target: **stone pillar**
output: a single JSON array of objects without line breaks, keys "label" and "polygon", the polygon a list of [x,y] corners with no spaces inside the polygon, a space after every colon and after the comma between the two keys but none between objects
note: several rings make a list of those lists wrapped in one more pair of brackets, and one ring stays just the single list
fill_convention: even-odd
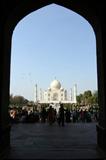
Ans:
[{"label": "stone pillar", "polygon": [[[101,21],[101,28],[100,28],[101,30],[100,31],[98,27],[97,36],[97,65],[98,81],[98,97],[99,101],[98,99],[99,107],[99,121],[97,127],[97,143],[100,148],[104,150],[106,150],[106,71],[105,66],[106,60],[105,56],[106,52],[106,36],[105,32],[106,30],[105,19],[103,22]],[[104,17],[103,14],[101,20],[104,20],[102,18]]]},{"label": "stone pillar", "polygon": [[9,116],[8,112],[9,100],[9,93],[10,77],[10,52],[11,52],[10,48],[11,44],[11,39],[10,41],[11,36],[7,33],[5,29],[6,29],[4,25],[2,23],[0,26],[0,62],[1,65],[0,70],[0,101],[0,154],[2,154],[6,152],[10,145],[10,131]]}]

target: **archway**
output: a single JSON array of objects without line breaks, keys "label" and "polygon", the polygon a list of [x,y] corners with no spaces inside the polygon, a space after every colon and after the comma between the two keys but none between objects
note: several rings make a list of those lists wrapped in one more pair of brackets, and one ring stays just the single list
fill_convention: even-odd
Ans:
[{"label": "archway", "polygon": [[[105,80],[104,76],[105,76],[103,53],[104,54],[105,47],[103,42],[102,44],[103,39],[105,42],[105,39],[102,33],[101,34],[101,30],[104,31],[103,28],[104,23],[103,25],[102,13],[97,15],[96,14],[97,8],[99,8],[99,4],[97,4],[93,6],[89,1],[83,3],[80,1],[76,3],[73,0],[71,4],[69,1],[65,2],[53,1],[46,1],[40,0],[42,1],[35,2],[31,1],[19,2],[15,1],[14,3],[10,4],[11,12],[8,8],[6,15],[8,15],[9,16],[5,16],[2,22],[0,35],[1,35],[0,43],[2,44],[1,47],[2,56],[1,54],[2,59],[1,76],[1,90],[2,88],[1,97],[1,108],[0,112],[1,118],[1,129],[2,137],[3,151],[9,144],[9,136],[10,130],[9,132],[10,127],[8,125],[8,110],[7,105],[8,107],[9,91],[10,71],[10,67],[11,41],[12,33],[14,29],[14,28],[19,21],[21,19],[26,15],[29,13],[49,4],[54,3],[61,5],[74,11],[78,13],[87,19],[92,26],[94,30],[96,35],[97,45],[97,56],[98,86],[99,95],[100,115],[99,124],[97,128],[98,138],[98,145],[102,148],[106,148],[106,140],[105,136],[106,130],[106,119],[105,98]],[[100,9],[102,10],[102,6]],[[103,45],[104,46],[104,50],[103,47]]]}]

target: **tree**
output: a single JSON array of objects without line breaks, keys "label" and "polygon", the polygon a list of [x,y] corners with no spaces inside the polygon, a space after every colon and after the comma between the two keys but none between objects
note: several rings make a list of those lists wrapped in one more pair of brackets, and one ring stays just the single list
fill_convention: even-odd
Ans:
[{"label": "tree", "polygon": [[77,97],[77,101],[78,105],[90,105],[91,106],[96,104],[97,106],[98,102],[98,91],[96,91],[93,93],[89,90],[85,91],[83,94],[79,94]]},{"label": "tree", "polygon": [[81,94],[76,97],[77,99],[78,106],[79,105],[81,105],[83,101],[83,94]]},{"label": "tree", "polygon": [[92,97],[91,99],[92,95],[92,92],[89,90],[88,90],[84,92],[83,96],[84,100],[84,104],[87,105],[89,105],[91,103]]},{"label": "tree", "polygon": [[95,91],[93,94],[93,102],[94,104],[98,104],[98,91]]},{"label": "tree", "polygon": [[28,102],[28,100],[24,98],[24,97],[19,95],[15,96],[14,97],[11,93],[10,98],[10,105],[19,106],[26,105]]}]

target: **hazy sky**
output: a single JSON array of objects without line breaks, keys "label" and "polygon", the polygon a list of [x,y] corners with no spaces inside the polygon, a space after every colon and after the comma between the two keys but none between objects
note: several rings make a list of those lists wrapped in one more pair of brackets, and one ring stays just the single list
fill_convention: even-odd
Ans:
[{"label": "hazy sky", "polygon": [[90,90],[92,91],[97,90],[97,80],[96,47],[95,34],[90,24],[82,17],[76,13],[70,10],[60,6],[53,4],[42,8],[28,15],[21,20],[16,27],[13,33],[12,44],[11,68],[10,87],[10,92],[14,95],[21,95],[30,100],[34,100],[34,87],[37,82],[38,88],[42,88],[43,90],[47,89],[50,85],[51,81],[55,78],[61,82],[62,86],[68,90],[73,87],[74,84],[78,84],[77,85],[78,94],[82,93],[86,90]]}]

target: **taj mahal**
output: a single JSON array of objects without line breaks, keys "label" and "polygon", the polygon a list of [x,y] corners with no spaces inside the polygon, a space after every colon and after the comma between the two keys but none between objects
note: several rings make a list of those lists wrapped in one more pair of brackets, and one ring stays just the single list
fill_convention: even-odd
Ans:
[{"label": "taj mahal", "polygon": [[62,86],[60,82],[61,81],[59,81],[56,79],[54,79],[50,84],[49,88],[46,90],[39,89],[39,92],[38,89],[37,83],[35,86],[34,89],[34,102],[37,103],[35,102],[42,103],[48,103],[46,104],[53,103],[70,103],[70,104],[78,102],[76,101],[77,91],[77,87],[76,83],[73,87],[73,88],[70,89],[69,92],[65,89]]}]

